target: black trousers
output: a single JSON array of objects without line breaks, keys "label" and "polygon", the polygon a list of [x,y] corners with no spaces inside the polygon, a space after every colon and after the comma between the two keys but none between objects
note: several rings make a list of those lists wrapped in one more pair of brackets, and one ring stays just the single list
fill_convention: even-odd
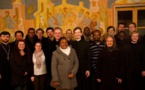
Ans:
[{"label": "black trousers", "polygon": [[42,75],[37,75],[39,76],[35,75],[34,78],[34,90],[45,90],[46,86],[46,74]]}]

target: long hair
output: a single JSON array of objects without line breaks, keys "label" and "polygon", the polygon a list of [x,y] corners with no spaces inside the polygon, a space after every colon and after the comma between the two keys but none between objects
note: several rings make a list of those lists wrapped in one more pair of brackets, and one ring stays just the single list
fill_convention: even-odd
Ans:
[{"label": "long hair", "polygon": [[13,51],[11,53],[11,59],[13,59],[13,61],[17,62],[18,64],[21,58],[20,49],[18,47],[19,42],[24,42],[25,46],[24,51],[25,55],[27,55],[27,58],[30,58],[30,51],[25,41],[26,40],[19,40],[16,45],[15,49],[13,49]]}]

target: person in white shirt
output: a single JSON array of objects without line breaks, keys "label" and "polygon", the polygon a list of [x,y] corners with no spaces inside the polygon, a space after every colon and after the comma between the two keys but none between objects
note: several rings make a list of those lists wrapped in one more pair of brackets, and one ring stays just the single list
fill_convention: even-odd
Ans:
[{"label": "person in white shirt", "polygon": [[31,78],[31,79],[34,83],[34,89],[37,90],[45,90],[46,86],[46,76],[47,72],[46,67],[45,57],[44,53],[42,49],[42,45],[41,42],[37,42],[35,45],[35,51],[34,51],[32,59],[33,59],[33,63],[34,67],[33,65],[34,72],[34,76],[32,77]]}]

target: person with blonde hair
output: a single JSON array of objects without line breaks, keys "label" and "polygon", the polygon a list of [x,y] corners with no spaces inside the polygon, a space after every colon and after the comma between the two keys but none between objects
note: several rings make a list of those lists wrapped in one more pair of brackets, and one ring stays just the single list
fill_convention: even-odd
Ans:
[{"label": "person with blonde hair", "polygon": [[100,52],[98,62],[98,70],[96,72],[96,76],[97,80],[100,84],[100,89],[98,90],[123,90],[123,86],[122,85],[123,79],[125,72],[125,68],[124,55],[123,55],[121,50],[119,50],[116,46],[116,42],[113,36],[107,36],[105,40],[106,47]]}]

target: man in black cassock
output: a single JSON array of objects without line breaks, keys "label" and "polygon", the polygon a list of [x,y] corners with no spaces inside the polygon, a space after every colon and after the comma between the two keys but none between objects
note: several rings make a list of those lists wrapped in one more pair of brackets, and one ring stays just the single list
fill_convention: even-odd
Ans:
[{"label": "man in black cassock", "polygon": [[79,67],[77,75],[76,74],[78,85],[75,89],[76,90],[90,90],[89,84],[90,80],[89,78],[90,74],[90,70],[91,66],[90,63],[91,65],[90,53],[89,46],[89,42],[87,42],[83,40],[81,40],[82,33],[82,29],[78,27],[76,27],[73,32],[74,32],[74,36],[75,40],[72,44],[72,46],[75,50],[77,54],[79,62]]},{"label": "man in black cassock", "polygon": [[8,44],[10,37],[10,33],[6,31],[4,31],[0,33],[0,37],[1,41],[0,46],[0,90],[10,90],[11,89],[10,84],[10,74],[11,76],[10,71],[10,66],[9,59],[10,49],[10,45]]}]

